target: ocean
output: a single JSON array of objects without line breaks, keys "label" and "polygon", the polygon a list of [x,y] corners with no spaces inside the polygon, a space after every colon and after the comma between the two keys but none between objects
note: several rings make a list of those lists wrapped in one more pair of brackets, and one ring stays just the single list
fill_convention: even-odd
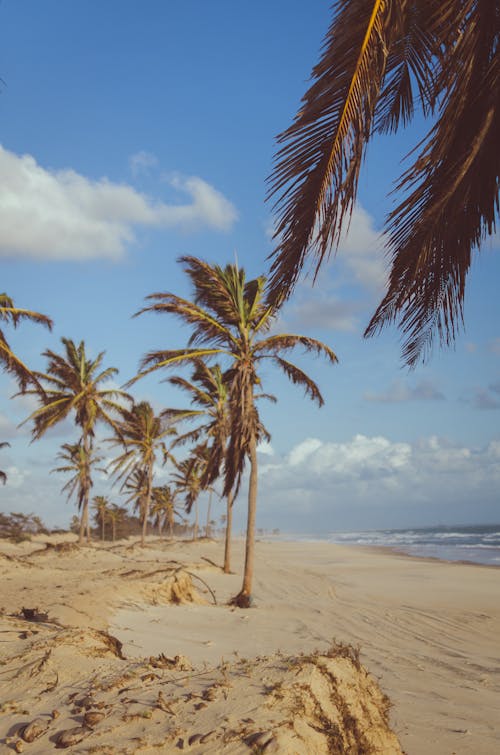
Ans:
[{"label": "ocean", "polygon": [[321,535],[299,535],[281,536],[287,539],[300,540],[327,540],[333,543],[359,545],[388,547],[413,556],[435,558],[447,561],[463,561],[500,567],[500,523],[495,525],[439,526],[422,528],[374,530],[347,532],[332,532]]}]

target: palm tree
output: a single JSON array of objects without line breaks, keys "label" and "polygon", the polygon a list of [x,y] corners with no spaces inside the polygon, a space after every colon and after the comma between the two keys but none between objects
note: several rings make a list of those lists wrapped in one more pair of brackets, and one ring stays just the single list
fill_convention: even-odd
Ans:
[{"label": "palm tree", "polygon": [[[91,489],[93,485],[91,474],[92,467],[102,461],[102,457],[95,455],[92,447],[86,449],[81,439],[78,443],[66,443],[61,446],[61,450],[56,457],[62,461],[63,465],[53,469],[52,472],[64,473],[72,475],[62,489],[62,493],[66,491],[68,500],[75,495],[78,509],[82,514],[80,521],[80,543],[83,539],[82,530],[83,513],[88,502]],[[88,541],[91,540],[87,518],[84,522]]]},{"label": "palm tree", "polygon": [[121,444],[124,450],[110,465],[113,473],[117,475],[117,480],[123,480],[123,488],[134,473],[139,481],[137,492],[141,503],[142,527],[141,545],[144,546],[152,491],[154,466],[160,452],[163,465],[170,457],[164,439],[176,432],[163,414],[155,415],[153,408],[148,402],[143,401],[132,405],[131,409],[121,408],[121,418],[116,423],[117,436],[108,440],[114,444]]},{"label": "palm tree", "polygon": [[425,116],[434,116],[429,133],[419,145],[416,160],[399,180],[396,189],[404,195],[387,219],[387,252],[393,261],[387,291],[364,334],[369,336],[397,318],[405,338],[403,356],[409,366],[426,357],[436,332],[442,344],[452,342],[462,318],[465,284],[473,253],[487,236],[494,233],[498,218],[500,161],[500,0],[340,0],[334,7],[334,17],[326,37],[320,61],[313,70],[313,81],[291,126],[278,137],[280,146],[270,186],[277,213],[276,236],[278,243],[273,255],[271,286],[273,298],[277,301],[289,296],[308,257],[317,270],[339,242],[355,204],[360,167],[370,138],[377,132],[394,132],[412,120],[417,102]]},{"label": "palm tree", "polygon": [[116,536],[116,525],[125,518],[126,510],[116,504],[112,504],[108,511],[108,518],[111,522],[112,528],[112,542],[115,542]]},{"label": "palm tree", "polygon": [[[5,484],[7,479],[7,475],[4,471],[0,470],[0,479],[5,486]],[[6,442],[1,442],[0,444],[0,448],[10,447],[10,443]]]},{"label": "palm tree", "polygon": [[[96,423],[101,421],[116,428],[112,414],[120,410],[121,406],[116,400],[123,399],[130,400],[130,396],[119,389],[102,387],[118,372],[116,368],[101,369],[104,352],[101,352],[93,361],[87,357],[83,340],[77,347],[72,340],[63,338],[64,354],[60,355],[48,349],[43,355],[49,360],[46,374],[36,373],[43,389],[34,388],[25,392],[37,396],[41,406],[24,421],[33,420],[33,440],[39,439],[52,427],[73,414],[76,425],[80,427],[82,432],[81,441],[82,453],[87,456],[91,455]],[[81,504],[82,510],[80,532],[80,544],[83,540],[85,529],[89,540],[90,534],[88,520],[88,496],[86,492]]]},{"label": "palm tree", "polygon": [[194,448],[190,456],[176,463],[176,470],[171,476],[177,492],[184,494],[184,506],[187,513],[190,514],[194,506],[195,514],[195,519],[193,529],[193,540],[197,540],[198,534],[198,499],[201,492],[205,489],[203,481],[206,471],[208,459],[207,449],[206,445],[200,445]]},{"label": "palm tree", "polygon": [[98,495],[100,496],[94,496],[93,501],[93,507],[96,513],[95,514],[97,523],[100,523],[101,527],[101,540],[104,541],[105,539],[105,528],[106,518],[108,517],[110,504],[108,496]]},{"label": "palm tree", "polygon": [[[229,392],[228,378],[223,372],[219,364],[209,366],[201,359],[195,359],[193,372],[190,380],[177,376],[169,378],[169,382],[185,391],[191,398],[191,404],[201,408],[186,410],[168,410],[173,418],[185,420],[201,419],[201,423],[193,429],[177,437],[173,444],[175,446],[190,441],[196,442],[203,436],[209,441],[207,462],[201,485],[211,485],[220,475],[225,458],[230,431]],[[236,492],[231,488],[226,497],[226,518],[224,560],[224,573],[230,573],[232,518],[232,507]],[[262,424],[259,428],[259,438],[271,439]],[[275,401],[275,397],[265,394],[259,394],[256,398],[265,397]],[[207,537],[209,525],[207,523]]]},{"label": "palm tree", "polygon": [[241,591],[235,600],[239,605],[250,605],[253,574],[256,505],[257,501],[257,445],[261,424],[255,402],[255,388],[261,383],[257,370],[265,359],[279,367],[291,381],[303,387],[307,395],[321,406],[323,402],[318,386],[299,368],[280,355],[300,345],[307,352],[326,356],[332,365],[338,360],[330,348],[316,339],[294,334],[270,334],[269,330],[277,314],[277,309],[268,296],[264,276],[246,282],[244,270],[230,264],[223,269],[192,257],[183,257],[181,260],[194,288],[194,301],[187,300],[170,293],[157,293],[149,296],[153,303],[140,312],[172,313],[191,326],[192,332],[187,349],[151,352],[143,358],[141,371],[135,380],[156,370],[188,363],[200,358],[223,357],[228,361],[227,376],[229,387],[230,432],[225,463],[223,496],[238,487],[246,459],[250,459],[250,470],[244,580]]},{"label": "palm tree", "polygon": [[[39,385],[36,375],[14,354],[1,329],[0,330],[0,363],[2,363],[5,370],[14,376],[19,385],[22,394],[29,383]],[[15,327],[23,320],[29,320],[43,325],[50,330],[52,329],[52,321],[46,316],[36,312],[17,308],[10,297],[4,293],[0,295],[0,322],[6,322],[11,324]]]},{"label": "palm tree", "polygon": [[168,526],[169,537],[173,537],[174,523],[175,515],[178,513],[175,507],[175,500],[178,490],[173,490],[171,486],[167,485],[157,486],[152,488],[152,499],[151,514],[156,517],[156,526],[158,527],[159,535],[161,538],[162,529],[165,522]]}]

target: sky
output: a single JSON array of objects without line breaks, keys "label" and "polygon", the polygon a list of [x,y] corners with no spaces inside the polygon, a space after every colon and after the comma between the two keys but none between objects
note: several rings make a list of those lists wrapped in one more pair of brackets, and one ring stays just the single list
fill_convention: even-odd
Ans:
[{"label": "sky", "polygon": [[[0,8],[0,286],[19,306],[47,314],[55,321],[52,333],[30,322],[4,331],[12,347],[33,369],[45,370],[44,350],[61,351],[61,337],[84,342],[91,357],[105,350],[103,366],[118,367],[117,386],[134,376],[146,351],[185,346],[189,332],[173,318],[145,314],[133,319],[147,295],[162,290],[189,297],[190,288],[177,258],[190,254],[221,265],[237,260],[251,278],[266,272],[272,248],[272,203],[264,201],[278,134],[289,125],[299,105],[330,20],[330,9],[323,0],[258,0],[251,2],[184,0],[178,2],[115,0],[2,0]],[[426,125],[417,119],[407,132],[374,140],[368,150],[349,234],[313,285],[305,275],[279,316],[278,329],[313,336],[328,344],[339,357],[336,367],[297,352],[296,361],[319,385],[326,403],[320,410],[281,375],[270,369],[262,374],[264,389],[278,397],[277,405],[261,405],[262,418],[273,438],[259,449],[258,528],[304,533],[499,522],[500,456],[500,305],[497,291],[500,268],[499,237],[488,239],[476,256],[466,285],[465,327],[450,350],[435,348],[429,362],[410,371],[402,365],[400,335],[394,327],[367,341],[361,335],[382,294],[387,267],[382,232],[385,217],[396,199],[388,194],[407,163],[403,158],[424,134]],[[69,420],[32,444],[29,424],[19,425],[37,406],[32,397],[14,398],[16,383],[5,373],[0,376],[0,440],[11,444],[0,450],[0,467],[9,477],[0,490],[0,511],[34,512],[51,526],[67,526],[76,509],[61,491],[66,478],[52,472],[61,443],[77,441],[78,428]],[[184,405],[183,397],[157,373],[135,384],[134,398],[151,401],[156,409]],[[93,491],[123,504],[118,486],[97,474]],[[244,528],[246,505],[243,491],[235,505],[236,529]],[[157,484],[167,483],[171,468],[157,468]],[[224,503],[214,503],[215,519],[224,513]],[[111,460],[113,451],[107,444],[103,453]],[[110,435],[101,427],[99,441]]]}]

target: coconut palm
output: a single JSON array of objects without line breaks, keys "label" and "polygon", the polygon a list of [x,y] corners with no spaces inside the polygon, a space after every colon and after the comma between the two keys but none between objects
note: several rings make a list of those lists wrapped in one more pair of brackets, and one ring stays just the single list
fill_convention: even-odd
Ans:
[{"label": "coconut palm", "polygon": [[[6,371],[13,375],[19,386],[22,393],[29,383],[39,385],[36,375],[15,355],[5,337],[3,330],[0,328],[0,362]],[[11,324],[16,328],[19,323],[24,320],[29,320],[43,325],[50,330],[52,329],[52,321],[46,316],[36,312],[17,308],[10,297],[4,293],[0,295],[0,322],[5,322]]]},{"label": "coconut palm", "polygon": [[161,537],[163,526],[167,523],[169,536],[173,537],[174,523],[175,517],[178,513],[175,507],[175,502],[177,491],[168,485],[153,486],[151,500],[151,515],[155,517],[155,523],[158,528],[159,537]]},{"label": "coconut palm", "polygon": [[[120,400],[130,400],[130,396],[121,390],[104,386],[117,372],[116,368],[101,369],[104,353],[103,351],[93,360],[87,357],[83,340],[77,347],[72,340],[63,338],[64,353],[60,355],[48,350],[43,354],[48,360],[47,374],[36,373],[43,389],[29,389],[26,393],[36,395],[41,406],[30,415],[25,422],[33,420],[33,440],[39,439],[51,428],[71,415],[82,432],[81,439],[82,453],[91,456],[95,428],[98,421],[116,427],[113,415],[121,409]],[[82,501],[82,511],[79,543],[83,542],[85,528],[89,539],[88,512],[88,495]]]},{"label": "coconut palm", "polygon": [[108,517],[109,510],[110,504],[108,496],[98,495],[100,496],[94,496],[93,501],[93,507],[95,511],[95,516],[97,523],[101,525],[101,540],[104,541],[105,539],[105,524]]},{"label": "coconut palm", "polygon": [[191,455],[181,461],[176,463],[176,468],[171,477],[177,491],[184,495],[184,506],[187,513],[190,514],[194,506],[195,514],[195,519],[193,529],[193,540],[196,540],[198,536],[198,499],[201,492],[208,487],[204,481],[208,461],[207,444],[200,444],[192,450]]},{"label": "coconut palm", "polygon": [[108,510],[107,514],[108,518],[111,523],[112,527],[112,542],[115,542],[116,538],[116,525],[124,519],[126,515],[126,510],[116,504],[112,504]]},{"label": "coconut palm", "polygon": [[248,281],[243,270],[236,265],[227,265],[224,269],[192,257],[182,257],[181,261],[194,289],[194,301],[187,300],[170,293],[155,293],[148,298],[154,303],[140,311],[174,314],[191,327],[192,333],[188,346],[183,349],[150,352],[143,358],[141,371],[135,380],[156,370],[212,357],[225,358],[228,363],[226,371],[229,389],[230,432],[225,463],[223,496],[239,485],[246,458],[250,460],[245,568],[242,590],[236,598],[238,605],[249,605],[253,575],[256,504],[257,500],[257,441],[261,424],[255,402],[255,390],[260,384],[258,369],[262,362],[269,361],[279,367],[291,381],[303,387],[307,395],[322,406],[323,400],[318,387],[304,372],[281,355],[300,345],[308,353],[326,356],[332,365],[338,360],[330,348],[316,339],[294,334],[270,334],[269,330],[277,314],[276,306],[269,300],[264,276]]},{"label": "coconut palm", "polygon": [[176,433],[174,429],[164,414],[156,415],[151,405],[146,400],[132,405],[130,409],[122,408],[120,418],[116,424],[116,436],[108,440],[113,444],[119,444],[123,445],[123,451],[110,465],[113,474],[117,474],[117,480],[122,480],[124,488],[134,474],[138,479],[137,494],[141,504],[142,528],[141,545],[144,546],[152,491],[154,466],[160,454],[163,465],[170,458],[170,454],[165,443],[165,438]]},{"label": "coconut palm", "polygon": [[[0,480],[2,480],[3,484],[5,484],[7,479],[7,475],[4,471],[0,470]],[[10,447],[10,444],[7,442],[1,442],[0,444],[0,448]]]},{"label": "coconut palm", "polygon": [[[209,366],[201,359],[195,359],[193,372],[190,381],[178,375],[168,379],[170,383],[180,388],[190,396],[192,404],[201,408],[186,410],[169,410],[174,418],[186,420],[200,420],[200,424],[186,433],[178,435],[172,446],[191,441],[197,441],[204,436],[208,443],[208,457],[201,485],[211,485],[220,475],[224,463],[230,431],[229,393],[228,378],[224,374],[219,364]],[[233,503],[236,491],[231,488],[226,497],[226,516],[224,562],[224,573],[230,573],[231,543]],[[269,435],[261,424],[259,430],[259,438],[271,439]],[[260,394],[255,398],[265,397],[275,401],[275,397],[265,394]],[[207,523],[207,537],[209,525]]]},{"label": "coconut palm", "polygon": [[276,236],[278,243],[273,255],[271,286],[275,301],[289,296],[307,260],[317,269],[337,245],[350,218],[356,198],[359,173],[368,141],[377,132],[394,132],[411,121],[417,103],[425,115],[433,116],[433,123],[413,163],[396,185],[402,197],[387,219],[387,252],[393,261],[387,291],[365,332],[369,336],[397,318],[405,339],[403,357],[410,366],[427,355],[436,332],[442,344],[452,342],[462,318],[466,277],[473,253],[487,236],[493,234],[498,218],[500,162],[500,1],[492,0],[340,0],[335,4],[333,21],[327,33],[320,61],[313,70],[313,81],[291,126],[278,137],[280,147],[270,185],[277,213]]},{"label": "coconut palm", "polygon": [[[67,498],[75,497],[78,510],[82,512],[80,520],[80,542],[82,542],[82,523],[87,536],[87,541],[91,540],[88,523],[88,519],[82,520],[93,484],[91,473],[91,469],[101,461],[102,457],[96,455],[92,447],[86,448],[81,439],[78,443],[66,443],[61,446],[61,450],[56,456],[64,464],[50,471],[72,475],[62,489],[62,493],[67,491]],[[104,472],[103,468],[97,468]]]}]

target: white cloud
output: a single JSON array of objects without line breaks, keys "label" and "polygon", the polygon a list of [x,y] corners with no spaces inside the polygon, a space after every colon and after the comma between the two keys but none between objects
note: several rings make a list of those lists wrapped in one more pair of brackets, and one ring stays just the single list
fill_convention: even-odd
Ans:
[{"label": "white cloud", "polygon": [[53,171],[42,168],[31,155],[19,156],[0,147],[0,256],[49,260],[85,260],[96,258],[121,259],[128,245],[134,241],[134,227],[139,226],[178,229],[191,232],[205,226],[220,231],[228,231],[237,219],[236,209],[223,195],[201,178],[176,176],[169,181],[177,191],[190,197],[188,204],[167,204],[142,194],[129,185],[114,183],[105,178],[95,181],[70,170]]},{"label": "white cloud", "polygon": [[365,400],[373,402],[390,403],[397,403],[411,401],[427,401],[444,400],[444,396],[433,384],[430,380],[421,380],[415,386],[411,387],[399,380],[393,382],[387,391],[378,394],[369,392],[364,395]]},{"label": "white cloud", "polygon": [[374,220],[362,206],[358,205],[354,208],[349,229],[347,233],[340,243],[338,255],[357,283],[379,294],[385,285],[387,278],[386,266],[383,250],[383,238],[380,232],[375,229]]},{"label": "white cloud", "polygon": [[401,526],[439,521],[456,522],[468,515],[469,521],[476,521],[496,510],[500,480],[500,441],[494,441],[482,449],[472,448],[432,436],[415,443],[396,442],[381,436],[370,437],[360,434],[345,442],[324,442],[312,437],[299,444],[285,457],[275,458],[267,465],[261,464],[260,498],[267,503],[261,517],[269,517],[270,524],[280,521],[275,517],[286,508],[289,531],[307,525],[311,531],[335,526],[339,528]]}]

